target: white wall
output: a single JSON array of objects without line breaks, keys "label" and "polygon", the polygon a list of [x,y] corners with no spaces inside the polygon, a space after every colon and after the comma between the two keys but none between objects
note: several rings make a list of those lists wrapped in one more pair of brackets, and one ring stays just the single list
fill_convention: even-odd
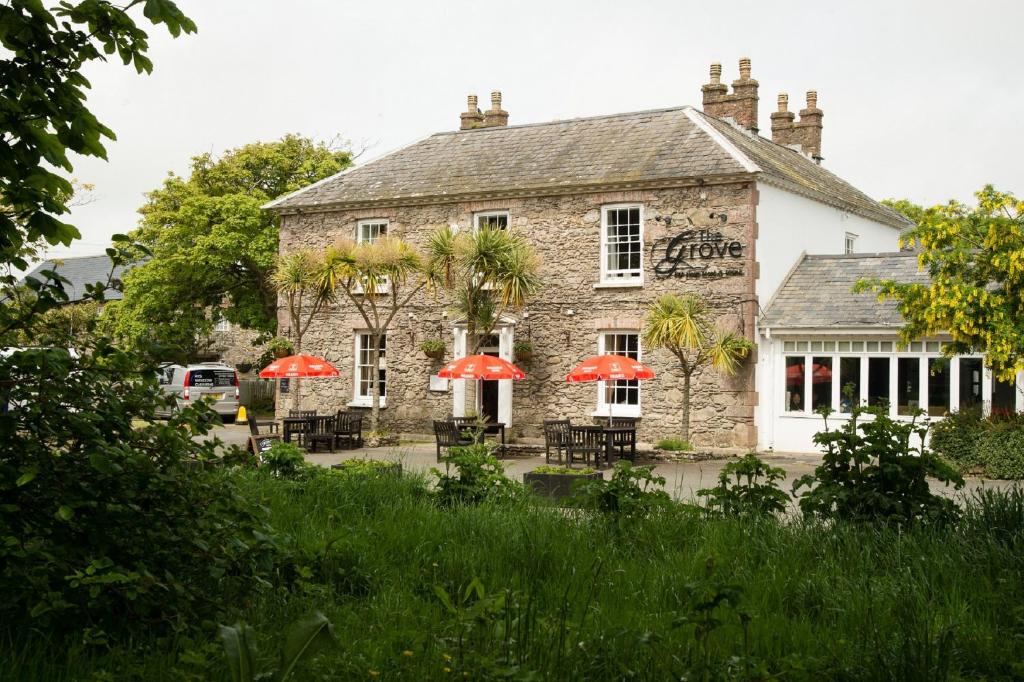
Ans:
[{"label": "white wall", "polygon": [[898,229],[762,183],[758,183],[759,200],[756,210],[758,237],[756,241],[756,255],[760,268],[760,275],[755,287],[761,306],[766,306],[802,251],[811,254],[843,254],[845,247],[845,234],[849,232],[858,235],[855,245],[856,253],[887,252],[898,251]]}]

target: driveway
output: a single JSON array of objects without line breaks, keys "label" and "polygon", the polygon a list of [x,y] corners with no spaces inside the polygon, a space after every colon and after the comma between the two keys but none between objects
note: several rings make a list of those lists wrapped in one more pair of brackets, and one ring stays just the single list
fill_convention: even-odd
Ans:
[{"label": "driveway", "polygon": [[[404,442],[399,447],[365,448],[354,450],[339,450],[334,453],[307,453],[306,460],[324,467],[349,459],[372,459],[402,462],[404,469],[428,474],[432,467],[444,468],[436,462],[436,450],[433,442]],[[697,496],[695,491],[717,484],[719,474],[730,459],[715,459],[703,461],[659,462],[655,466],[654,472],[666,479],[665,488],[678,500],[694,500]],[[821,460],[820,456],[811,454],[769,454],[762,457],[769,465],[783,469],[787,473],[781,487],[788,492],[797,478],[813,472]],[[545,464],[544,456],[512,457],[502,460],[508,476],[522,481],[522,474]],[[234,444],[245,447],[249,434],[247,425],[227,425],[215,428],[211,435],[218,437],[226,444]],[[1012,481],[987,480],[968,476],[963,492],[969,492],[982,486],[1006,490],[1021,483]],[[959,493],[935,480],[929,482],[935,492],[952,496]],[[609,470],[604,469],[605,478],[611,477]]]}]

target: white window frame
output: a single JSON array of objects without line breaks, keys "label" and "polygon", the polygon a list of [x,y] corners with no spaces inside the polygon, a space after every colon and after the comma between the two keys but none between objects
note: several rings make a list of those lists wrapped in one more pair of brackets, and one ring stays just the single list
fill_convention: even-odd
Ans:
[{"label": "white window frame", "polygon": [[844,254],[852,254],[856,253],[856,244],[858,237],[856,233],[846,232],[844,238]]},{"label": "white window frame", "polygon": [[511,222],[510,211],[506,210],[493,210],[489,211],[474,212],[473,216],[473,225],[474,233],[480,229],[480,222],[481,218],[500,217],[504,217],[506,221],[506,228],[498,228],[508,230],[511,226]]},{"label": "white window frame", "polygon": [[[360,391],[362,385],[360,369],[365,366],[370,367],[361,363],[361,354],[363,350],[363,338],[370,336],[370,331],[365,329],[358,329],[354,331],[353,374],[353,400],[347,405],[361,407],[372,407],[372,389],[369,395],[362,395]],[[384,371],[384,390],[379,400],[380,407],[386,406],[388,380],[387,375],[387,334],[383,334],[383,338],[385,345],[385,354],[381,358],[381,363],[379,369]],[[373,389],[371,384],[369,388]]]},{"label": "white window frame", "polygon": [[213,332],[227,332],[231,331],[231,323],[226,318],[219,314],[218,314],[215,321],[213,328]]},{"label": "white window frame", "polygon": [[384,229],[383,234],[385,236],[390,232],[390,220],[385,218],[371,218],[369,219],[361,219],[357,221],[356,230],[356,242],[361,243],[368,242],[372,243],[381,237],[380,231],[375,237],[368,239],[364,238],[363,232],[363,228],[372,225],[382,225]]},{"label": "white window frame", "polygon": [[[645,212],[643,203],[622,203],[601,205],[600,244],[600,284],[604,285],[637,286],[642,286],[644,281],[644,232]],[[639,233],[638,238],[640,246],[639,253],[640,259],[639,268],[626,270],[608,270],[608,263],[609,246],[608,239],[608,214],[610,210],[638,209],[639,215]]]},{"label": "white window frame", "polygon": [[[597,346],[598,354],[606,354],[606,337],[613,334],[624,335],[635,335],[637,339],[637,361],[642,363],[642,338],[640,330],[630,329],[604,329],[598,331],[598,341]],[[637,380],[637,405],[626,405],[615,403],[611,404],[610,414],[614,417],[640,417],[642,410],[642,382]],[[609,403],[605,400],[606,390],[606,382],[600,380],[597,384],[597,397],[596,408],[592,415],[608,417],[609,413]]]}]

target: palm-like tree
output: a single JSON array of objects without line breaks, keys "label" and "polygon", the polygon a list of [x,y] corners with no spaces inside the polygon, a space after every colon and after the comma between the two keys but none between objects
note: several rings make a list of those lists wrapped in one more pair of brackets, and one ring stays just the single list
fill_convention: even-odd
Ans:
[{"label": "palm-like tree", "polygon": [[717,329],[712,324],[707,303],[699,296],[665,294],[652,303],[646,316],[643,338],[644,346],[651,349],[664,348],[671,352],[679,362],[683,375],[682,438],[689,441],[690,433],[691,380],[694,373],[703,367],[709,365],[728,375],[734,375],[753,348],[753,344],[740,334]]},{"label": "palm-like tree", "polygon": [[427,283],[422,255],[404,240],[388,236],[369,242],[356,243],[349,239],[340,240],[325,250],[317,276],[318,289],[332,302],[342,296],[350,302],[362,316],[370,337],[371,383],[371,430],[377,431],[379,422],[380,384],[378,380],[380,361],[379,353],[381,340],[399,311],[408,304]]},{"label": "palm-like tree", "polygon": [[522,309],[541,287],[541,281],[538,275],[539,260],[534,249],[524,238],[510,230],[490,228],[483,228],[473,231],[454,232],[449,226],[433,232],[428,244],[428,272],[434,285],[449,290],[456,312],[466,320],[468,342],[467,354],[475,354],[486,337],[492,334],[504,314],[509,311]]}]

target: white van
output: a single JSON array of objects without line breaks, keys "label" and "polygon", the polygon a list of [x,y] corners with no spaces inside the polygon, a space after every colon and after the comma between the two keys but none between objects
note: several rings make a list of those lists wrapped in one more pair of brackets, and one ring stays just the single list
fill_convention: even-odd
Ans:
[{"label": "white van", "polygon": [[[166,393],[174,395],[179,409],[200,400],[206,399],[214,411],[218,413],[225,423],[233,423],[239,409],[239,382],[236,371],[224,363],[209,362],[186,365],[166,364],[161,366],[159,380],[161,387]],[[164,417],[170,416],[168,410],[157,414]]]}]

